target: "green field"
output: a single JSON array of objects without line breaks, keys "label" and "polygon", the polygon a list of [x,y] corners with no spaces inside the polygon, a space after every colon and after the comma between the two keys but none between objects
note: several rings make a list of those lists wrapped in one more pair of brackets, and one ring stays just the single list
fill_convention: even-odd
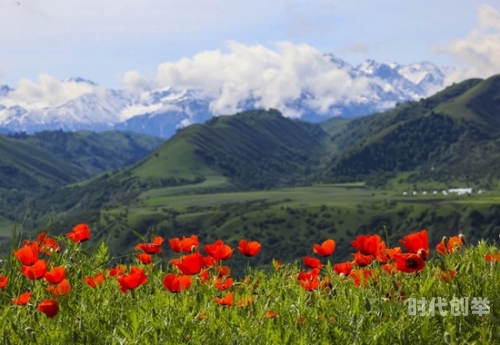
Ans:
[{"label": "green field", "polygon": [[[110,250],[114,253],[133,248],[133,242],[138,238],[130,230],[135,230],[145,236],[150,236],[154,233],[167,237],[195,234],[207,242],[220,238],[235,246],[239,237],[258,239],[272,249],[272,254],[284,262],[290,262],[294,258],[305,254],[299,244],[310,246],[318,238],[335,237],[338,243],[337,258],[349,259],[349,237],[373,232],[385,237],[385,228],[392,244],[405,232],[427,228],[433,244],[445,235],[451,236],[462,232],[473,240],[481,238],[495,238],[500,230],[500,195],[493,193],[469,196],[443,195],[431,195],[405,196],[400,192],[366,188],[363,184],[323,184],[265,191],[227,192],[204,194],[185,194],[202,185],[216,187],[227,183],[222,179],[213,178],[196,185],[155,189],[141,195],[138,199],[125,205],[101,209],[95,221],[96,239],[109,241]],[[258,266],[267,266],[272,258],[264,254],[253,262]],[[238,273],[245,265],[244,261],[236,259],[234,263]],[[69,224],[75,224],[83,220],[80,216],[69,220]],[[55,228],[56,232],[61,232],[68,228]]]},{"label": "green field", "polygon": [[196,184],[181,186],[168,187],[156,189],[152,189],[142,193],[139,195],[139,199],[154,199],[169,196],[189,193],[193,193],[207,188],[213,188],[215,187],[220,188],[229,185],[227,178],[219,175],[211,175],[206,177],[206,178],[203,182]]}]

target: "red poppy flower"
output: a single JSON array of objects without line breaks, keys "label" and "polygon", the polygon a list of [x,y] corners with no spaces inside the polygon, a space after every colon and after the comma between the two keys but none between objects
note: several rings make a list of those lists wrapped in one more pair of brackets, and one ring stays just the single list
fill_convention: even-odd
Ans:
[{"label": "red poppy flower", "polygon": [[152,259],[152,256],[148,254],[144,253],[139,253],[135,254],[136,258],[142,263],[145,264],[151,263]]},{"label": "red poppy flower", "polygon": [[305,280],[299,280],[299,283],[305,290],[310,291],[315,290],[319,285],[319,279],[317,276],[313,276],[311,279]]},{"label": "red poppy flower", "polygon": [[3,288],[5,288],[7,286],[9,278],[7,276],[1,275],[0,276],[0,289]]},{"label": "red poppy flower", "polygon": [[171,292],[177,293],[187,289],[191,286],[192,282],[192,280],[191,276],[181,276],[173,274],[168,274],[164,277],[163,282],[163,284],[165,288]]},{"label": "red poppy flower", "polygon": [[275,268],[276,271],[280,270],[281,266],[281,264],[279,260],[277,259],[273,259],[272,263],[274,268]]},{"label": "red poppy flower", "polygon": [[216,275],[219,277],[225,277],[230,275],[231,273],[231,271],[229,267],[227,266],[217,266],[216,269]]},{"label": "red poppy flower", "polygon": [[173,252],[179,253],[182,251],[188,253],[192,252],[198,249],[199,244],[198,237],[195,235],[191,235],[193,236],[187,238],[183,236],[182,240],[178,238],[173,238],[169,240],[169,243],[171,248]]},{"label": "red poppy flower", "polygon": [[51,252],[59,252],[61,248],[58,242],[54,239],[49,237],[47,233],[43,232],[40,232],[37,238],[37,241],[39,245],[39,251],[49,256],[51,255]]},{"label": "red poppy flower", "polygon": [[32,295],[31,292],[27,292],[22,294],[17,298],[12,299],[12,303],[16,305],[24,305],[28,304],[30,299]]},{"label": "red poppy flower", "polygon": [[305,289],[309,291],[316,289],[319,285],[319,277],[318,279],[319,273],[320,273],[319,268],[315,268],[308,272],[300,272],[297,277],[299,284]]},{"label": "red poppy flower", "polygon": [[225,260],[229,259],[232,255],[233,249],[232,249],[221,240],[217,240],[214,244],[209,244],[204,247],[205,252],[215,259],[216,261]]},{"label": "red poppy flower", "polygon": [[341,263],[334,265],[334,269],[335,273],[339,275],[344,274],[342,275],[347,276],[351,273],[352,269],[352,265],[351,262],[343,262],[345,263]]},{"label": "red poppy flower", "polygon": [[232,285],[233,283],[233,279],[231,278],[222,278],[218,277],[214,285],[216,288],[222,291],[229,289]]},{"label": "red poppy flower", "polygon": [[407,273],[418,272],[425,268],[425,263],[424,259],[420,256],[416,254],[412,253],[403,253],[401,254],[396,254],[395,256],[396,262],[396,266],[397,270],[403,272]]},{"label": "red poppy flower", "polygon": [[84,282],[93,288],[97,288],[95,287],[98,286],[102,285],[102,284],[106,278],[106,277],[103,273],[99,273],[94,277],[90,276],[86,277],[84,277]]},{"label": "red poppy flower", "polygon": [[251,305],[254,301],[254,297],[246,296],[247,297],[243,297],[239,300],[236,303],[237,306],[245,307]]},{"label": "red poppy flower", "polygon": [[45,280],[51,284],[58,284],[65,278],[65,274],[66,272],[64,267],[55,267],[50,271],[45,273],[44,276]]},{"label": "red poppy flower", "polygon": [[207,268],[215,266],[217,263],[217,262],[213,257],[209,256],[205,256],[203,257],[204,263],[204,267],[208,267]]},{"label": "red poppy flower", "polygon": [[38,304],[37,309],[47,315],[49,318],[53,318],[58,312],[59,311],[58,302],[55,300],[49,299],[47,299]]},{"label": "red poppy flower", "polygon": [[376,257],[381,250],[385,249],[385,242],[381,241],[380,235],[366,235],[362,236],[357,236],[355,240],[350,243],[356,249],[362,254]]},{"label": "red poppy flower", "polygon": [[234,292],[230,292],[223,298],[215,298],[216,303],[226,306],[232,306],[233,302]]},{"label": "red poppy flower", "polygon": [[208,270],[205,269],[201,271],[199,277],[201,282],[206,283],[210,280],[210,274]]},{"label": "red poppy flower", "polygon": [[451,270],[447,272],[440,272],[439,275],[440,280],[448,282],[449,281],[453,280],[454,276],[457,274],[456,270]]},{"label": "red poppy flower", "polygon": [[158,236],[154,238],[153,239],[151,243],[140,243],[134,248],[137,250],[142,250],[144,253],[149,254],[158,254],[162,252],[161,247],[161,246],[164,241],[163,237]]},{"label": "red poppy flower", "polygon": [[148,280],[144,270],[134,266],[131,269],[129,275],[123,275],[117,279],[120,285],[120,289],[126,294],[129,290],[133,290],[139,286],[145,284]]},{"label": "red poppy flower", "polygon": [[400,242],[410,253],[416,254],[420,256],[425,260],[429,257],[429,250],[428,237],[427,230],[422,230],[422,231],[410,234],[404,237]]},{"label": "red poppy flower", "polygon": [[31,266],[35,264],[38,260],[38,252],[39,250],[38,243],[34,242],[29,242],[24,247],[17,250],[14,253],[16,257],[23,265],[27,266]]},{"label": "red poppy flower", "polygon": [[63,279],[59,284],[47,287],[47,291],[48,291],[54,296],[62,296],[67,294],[71,291],[71,287],[68,280],[67,279]]},{"label": "red poppy flower", "polygon": [[322,265],[319,259],[310,257],[309,256],[305,256],[303,259],[305,265],[310,268],[320,268],[324,266],[325,265]]},{"label": "red poppy flower", "polygon": [[120,276],[124,274],[126,267],[123,265],[118,265],[109,270],[109,275],[112,276]]},{"label": "red poppy flower", "polygon": [[397,247],[389,249],[384,249],[380,251],[379,255],[377,256],[377,260],[381,263],[386,263],[390,261],[391,260],[395,260],[393,256],[394,256],[394,254],[400,253],[402,252],[401,247]]},{"label": "red poppy flower", "polygon": [[313,248],[313,252],[321,256],[325,257],[329,256],[335,251],[336,247],[336,242],[332,239],[326,239],[321,245],[317,244],[314,244]]},{"label": "red poppy flower", "polygon": [[30,266],[21,266],[21,270],[24,275],[31,280],[35,280],[43,278],[47,270],[47,265],[45,260],[38,260],[34,265]]},{"label": "red poppy flower", "polygon": [[357,266],[364,267],[370,265],[374,258],[374,256],[368,255],[364,255],[360,253],[356,253],[352,254],[355,260],[352,263]]},{"label": "red poppy flower", "polygon": [[187,255],[182,258],[181,262],[176,264],[180,271],[183,275],[194,275],[200,273],[201,269],[203,268],[204,264],[203,256],[198,252],[195,253]]},{"label": "red poppy flower", "polygon": [[488,262],[496,262],[500,261],[500,254],[491,254],[489,253],[485,255],[485,260]]},{"label": "red poppy flower", "polygon": [[436,251],[441,254],[447,254],[452,253],[462,247],[463,243],[461,238],[457,236],[453,236],[448,239],[446,247],[445,244],[445,239],[442,240],[436,247]]},{"label": "red poppy flower", "polygon": [[362,283],[364,286],[368,286],[369,283],[372,278],[373,274],[373,271],[366,269],[359,269],[351,272],[349,276],[353,279],[354,284],[356,287],[360,287]]},{"label": "red poppy flower", "polygon": [[238,249],[242,255],[249,257],[252,257],[258,254],[261,248],[261,244],[259,242],[253,241],[249,242],[245,239],[241,239],[239,243]]},{"label": "red poppy flower", "polygon": [[386,272],[390,274],[393,274],[397,272],[396,264],[392,263],[388,264],[386,264],[382,265],[382,269]]},{"label": "red poppy flower", "polygon": [[265,315],[266,315],[266,318],[270,319],[274,319],[276,317],[277,313],[274,311],[271,310],[267,311]]},{"label": "red poppy flower", "polygon": [[88,225],[86,224],[79,224],[73,228],[71,232],[66,234],[66,237],[77,243],[80,243],[86,241],[90,239],[90,229]]}]

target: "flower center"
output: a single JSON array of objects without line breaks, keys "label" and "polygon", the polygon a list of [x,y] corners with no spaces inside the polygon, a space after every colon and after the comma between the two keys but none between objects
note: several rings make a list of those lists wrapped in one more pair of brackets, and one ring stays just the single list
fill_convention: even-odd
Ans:
[{"label": "flower center", "polygon": [[408,258],[406,261],[406,267],[412,269],[414,269],[418,267],[418,264],[416,259],[412,258]]}]

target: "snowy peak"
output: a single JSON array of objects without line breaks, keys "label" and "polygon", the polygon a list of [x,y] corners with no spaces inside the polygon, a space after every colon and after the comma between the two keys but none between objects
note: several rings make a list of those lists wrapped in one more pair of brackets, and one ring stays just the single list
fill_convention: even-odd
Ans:
[{"label": "snowy peak", "polygon": [[99,85],[94,82],[80,77],[73,77],[66,79],[65,82],[69,82],[80,83],[88,84],[93,86],[97,86]]},{"label": "snowy peak", "polygon": [[[48,129],[85,130],[123,129],[165,137],[175,134],[176,129],[195,123],[204,122],[213,116],[235,113],[235,106],[239,111],[256,108],[267,108],[270,95],[255,90],[243,96],[237,88],[228,96],[227,90],[221,90],[218,97],[212,89],[209,97],[204,95],[204,89],[182,89],[175,85],[131,91],[127,89],[108,89],[82,77],[73,77],[60,82],[45,74],[44,77],[52,85],[56,85],[53,90],[39,89],[45,94],[34,99],[25,99],[24,95],[33,96],[33,92],[19,92],[6,86],[0,86],[0,126],[11,131],[33,132]],[[355,67],[332,54],[324,54],[329,63],[320,66],[326,77],[321,74],[315,82],[299,85],[299,91],[279,99],[271,98],[272,102],[280,104],[277,108],[286,116],[297,117],[312,121],[319,121],[335,116],[353,117],[385,110],[402,101],[419,99],[443,89],[446,76],[453,72],[454,68],[440,67],[428,62],[424,62],[402,65],[392,62],[380,63],[374,60],[368,60]],[[329,82],[331,75],[340,77],[345,83],[341,85]]]},{"label": "snowy peak", "polygon": [[13,90],[8,86],[6,85],[1,85],[0,88],[0,97],[4,97],[8,95],[7,94],[11,91]]}]

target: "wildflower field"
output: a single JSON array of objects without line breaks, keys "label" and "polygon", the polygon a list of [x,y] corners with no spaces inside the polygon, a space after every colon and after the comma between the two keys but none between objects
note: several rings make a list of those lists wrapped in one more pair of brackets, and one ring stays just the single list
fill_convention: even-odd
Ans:
[{"label": "wildflower field", "polygon": [[[266,249],[253,239],[244,239],[232,246],[219,240],[214,243],[201,244],[196,236],[167,239],[156,237],[138,243],[133,253],[125,253],[120,257],[110,257],[104,241],[95,248],[87,247],[91,232],[87,224],[79,224],[63,237],[40,233],[35,239],[17,239],[10,255],[2,259],[0,271],[0,343],[5,344],[386,344],[500,344],[499,318],[500,294],[500,256],[498,247],[484,242],[470,244],[461,236],[445,238],[434,248],[429,248],[427,230],[409,234],[392,246],[378,235],[358,236],[352,240],[352,261],[333,262],[336,245],[335,239],[319,239],[307,256],[286,264],[275,260],[266,268],[252,269],[252,258]],[[238,279],[231,274],[231,258],[238,255],[249,257],[245,277]],[[177,254],[174,260],[165,259],[168,250]]]}]

